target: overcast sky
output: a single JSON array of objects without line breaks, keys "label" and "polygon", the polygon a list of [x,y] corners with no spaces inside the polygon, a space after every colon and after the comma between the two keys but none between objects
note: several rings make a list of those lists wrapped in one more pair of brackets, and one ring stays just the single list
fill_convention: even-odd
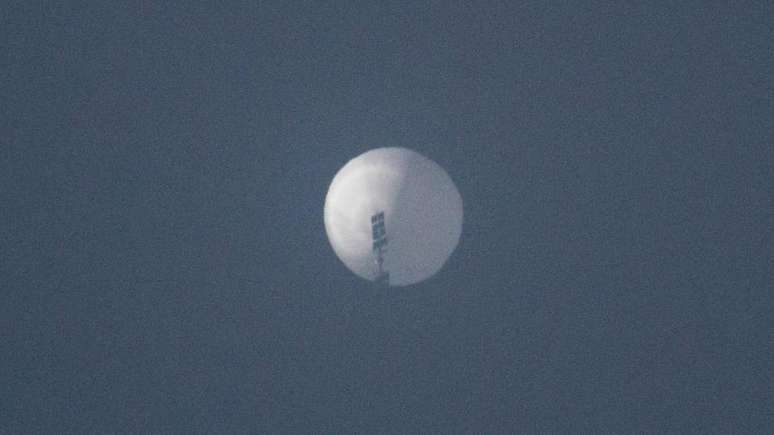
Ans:
[{"label": "overcast sky", "polygon": [[[19,2],[0,7],[0,433],[413,432],[761,433],[774,428],[772,362],[774,351],[774,101],[774,13],[770,2],[566,2],[226,2],[220,7],[186,2]],[[438,276],[414,286],[384,290],[356,277],[337,259],[325,236],[322,213],[326,189],[338,169],[357,154],[382,145],[413,148],[443,166],[458,186],[466,208],[460,246]]]}]

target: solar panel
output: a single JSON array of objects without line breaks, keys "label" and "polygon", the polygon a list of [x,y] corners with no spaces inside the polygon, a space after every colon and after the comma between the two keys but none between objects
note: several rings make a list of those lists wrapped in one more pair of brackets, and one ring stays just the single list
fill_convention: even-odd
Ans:
[{"label": "solar panel", "polygon": [[377,268],[375,283],[383,285],[389,285],[389,273],[384,270],[384,254],[388,242],[385,223],[384,212],[380,212],[371,216],[372,234],[373,243],[372,248],[376,257],[374,262]]}]

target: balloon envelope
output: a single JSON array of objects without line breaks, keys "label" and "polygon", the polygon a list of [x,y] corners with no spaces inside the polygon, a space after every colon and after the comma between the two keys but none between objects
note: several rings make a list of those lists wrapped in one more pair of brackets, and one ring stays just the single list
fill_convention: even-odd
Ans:
[{"label": "balloon envelope", "polygon": [[429,278],[440,270],[458,244],[462,227],[463,213],[461,196],[449,176],[439,165],[416,152],[403,148],[379,148],[367,152],[349,161],[335,176],[329,188],[325,201],[324,218],[327,235],[336,254],[351,271],[363,278],[374,281],[388,277],[389,284],[398,286],[409,285]]}]

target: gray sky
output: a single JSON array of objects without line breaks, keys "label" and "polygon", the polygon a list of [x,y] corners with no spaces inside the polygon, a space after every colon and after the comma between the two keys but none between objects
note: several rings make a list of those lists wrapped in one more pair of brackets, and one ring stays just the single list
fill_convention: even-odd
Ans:
[{"label": "gray sky", "polygon": [[[394,3],[238,2],[201,7],[187,2],[8,2],[0,7],[0,283],[4,299],[0,307],[0,433],[71,432],[412,432],[762,432],[772,427],[773,279],[774,85],[774,17],[770,2],[681,2],[667,6],[570,2],[416,2]],[[325,237],[321,210],[329,181],[348,159],[380,145],[415,148],[444,167],[457,184],[466,206],[461,244],[442,272],[424,284],[384,291],[356,278],[337,260]]]}]

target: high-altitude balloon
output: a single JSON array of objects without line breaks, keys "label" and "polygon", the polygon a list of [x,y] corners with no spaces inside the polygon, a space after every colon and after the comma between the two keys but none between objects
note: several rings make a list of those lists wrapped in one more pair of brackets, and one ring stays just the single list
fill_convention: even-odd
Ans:
[{"label": "high-altitude balloon", "polygon": [[404,148],[379,148],[367,152],[349,161],[335,176],[329,188],[325,201],[324,218],[327,235],[336,254],[349,269],[362,278],[396,286],[410,285],[429,278],[440,270],[458,244],[462,228],[463,212],[461,196],[449,176],[439,165],[418,153]]}]

